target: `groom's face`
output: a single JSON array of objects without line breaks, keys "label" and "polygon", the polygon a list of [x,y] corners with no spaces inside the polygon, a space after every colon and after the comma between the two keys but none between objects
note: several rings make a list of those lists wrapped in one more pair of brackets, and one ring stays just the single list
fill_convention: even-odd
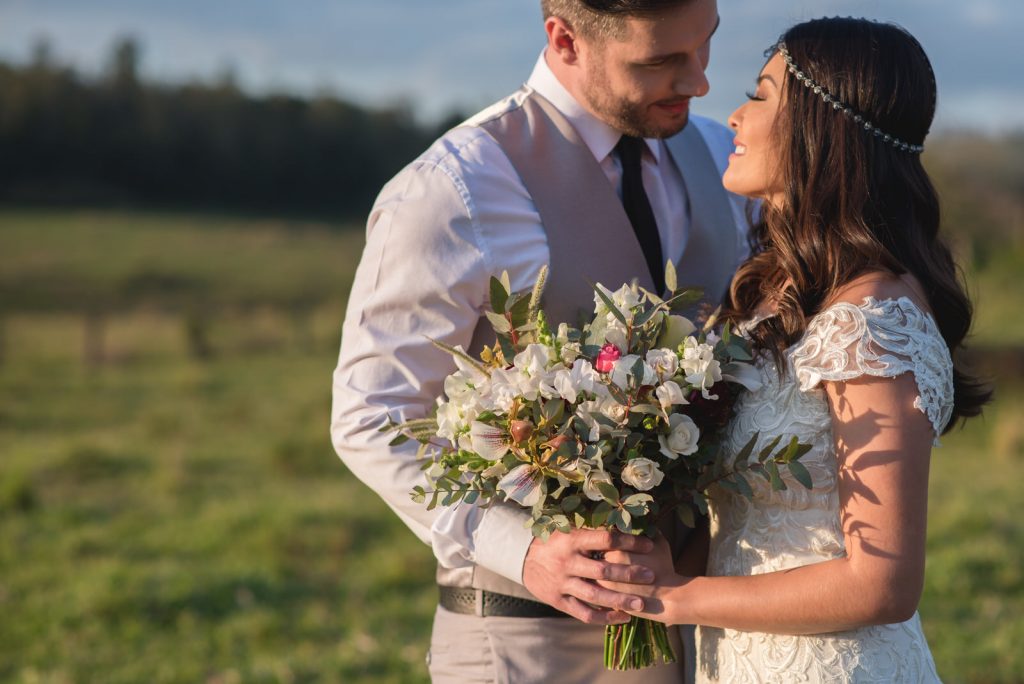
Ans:
[{"label": "groom's face", "polygon": [[621,20],[627,24],[621,36],[590,39],[577,38],[581,72],[580,91],[587,107],[605,122],[624,133],[641,137],[662,138],[677,134],[687,123],[691,98],[704,96],[710,88],[704,73],[710,57],[710,40],[718,25],[717,4],[715,0],[691,0],[675,8],[663,11],[652,17],[627,17]]}]

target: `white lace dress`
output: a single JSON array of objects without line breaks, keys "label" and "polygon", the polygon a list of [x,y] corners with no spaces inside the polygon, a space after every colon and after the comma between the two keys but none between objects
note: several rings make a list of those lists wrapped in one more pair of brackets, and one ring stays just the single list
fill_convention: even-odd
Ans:
[{"label": "white lace dress", "polygon": [[[734,419],[727,430],[726,447],[734,455],[758,431],[764,444],[775,435],[793,436],[814,447],[801,460],[812,476],[814,487],[810,491],[784,473],[788,489],[775,493],[762,477],[749,477],[754,493],[753,501],[719,488],[712,493],[709,576],[756,575],[825,561],[844,556],[844,538],[840,523],[837,484],[837,466],[830,413],[822,381],[844,381],[863,375],[894,377],[909,371],[914,375],[920,393],[915,405],[926,414],[938,435],[951,416],[953,396],[952,363],[947,348],[932,318],[906,298],[879,301],[867,297],[860,306],[844,303],[835,304],[812,319],[803,338],[786,352],[788,371],[780,382],[771,359],[758,360],[765,386],[740,398]],[[810,636],[791,636],[702,627],[697,629],[697,682],[759,683],[764,682],[939,682],[917,613],[906,622]]]}]

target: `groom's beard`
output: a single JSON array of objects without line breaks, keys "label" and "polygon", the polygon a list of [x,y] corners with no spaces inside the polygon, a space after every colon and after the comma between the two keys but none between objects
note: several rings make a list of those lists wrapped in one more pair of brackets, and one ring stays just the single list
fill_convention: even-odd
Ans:
[{"label": "groom's beard", "polygon": [[650,111],[652,105],[633,102],[614,95],[603,71],[596,71],[591,77],[583,82],[581,89],[582,94],[586,99],[590,109],[604,122],[626,135],[643,138],[668,138],[680,132],[685,126],[688,120],[688,113],[670,123],[660,124],[655,121]]}]

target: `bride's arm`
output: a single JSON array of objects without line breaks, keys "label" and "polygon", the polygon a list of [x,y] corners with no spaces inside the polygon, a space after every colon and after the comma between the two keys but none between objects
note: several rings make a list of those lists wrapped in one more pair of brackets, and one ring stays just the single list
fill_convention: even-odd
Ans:
[{"label": "bride's arm", "polygon": [[672,624],[697,624],[751,631],[794,634],[812,634],[908,620],[916,610],[923,584],[929,459],[933,434],[930,422],[913,404],[918,392],[913,375],[906,373],[893,379],[866,376],[844,383],[827,383],[839,469],[840,512],[846,547],[845,557],[797,568],[762,575],[735,577],[688,577],[675,573],[663,552],[645,556],[609,554],[608,560],[634,562],[654,567],[659,582],[647,589],[629,585],[613,585],[620,590],[645,596],[645,616]]}]

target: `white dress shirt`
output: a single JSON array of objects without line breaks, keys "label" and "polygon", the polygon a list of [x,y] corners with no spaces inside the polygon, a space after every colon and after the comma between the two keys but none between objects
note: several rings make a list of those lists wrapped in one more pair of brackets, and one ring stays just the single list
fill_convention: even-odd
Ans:
[{"label": "white dress shirt", "polygon": [[[398,422],[426,415],[442,391],[444,378],[456,368],[449,356],[432,345],[430,339],[468,348],[476,323],[488,305],[489,279],[507,270],[514,291],[529,290],[549,257],[545,232],[533,202],[505,154],[488,134],[474,124],[515,107],[523,92],[500,101],[445,135],[383,187],[368,219],[366,247],[356,273],[344,324],[338,365],[334,373],[331,436],[336,450],[350,470],[384,499],[421,540],[431,543],[440,564],[450,568],[476,563],[520,583],[523,563],[533,536],[524,524],[529,514],[510,505],[485,509],[463,505],[429,511],[409,498],[413,486],[426,484],[416,456],[417,444],[388,447],[393,435],[378,432],[389,416]],[[662,141],[649,138],[642,164],[643,181],[657,221],[664,257],[679,260],[686,243],[689,207],[683,179]],[[550,101],[571,122],[615,188],[620,192],[621,167],[613,150],[622,134],[589,114],[557,80],[541,55],[526,85]],[[721,174],[732,149],[732,132],[720,125],[692,114],[690,120],[704,136]],[[738,235],[737,266],[747,255],[746,202],[732,200]]]}]

